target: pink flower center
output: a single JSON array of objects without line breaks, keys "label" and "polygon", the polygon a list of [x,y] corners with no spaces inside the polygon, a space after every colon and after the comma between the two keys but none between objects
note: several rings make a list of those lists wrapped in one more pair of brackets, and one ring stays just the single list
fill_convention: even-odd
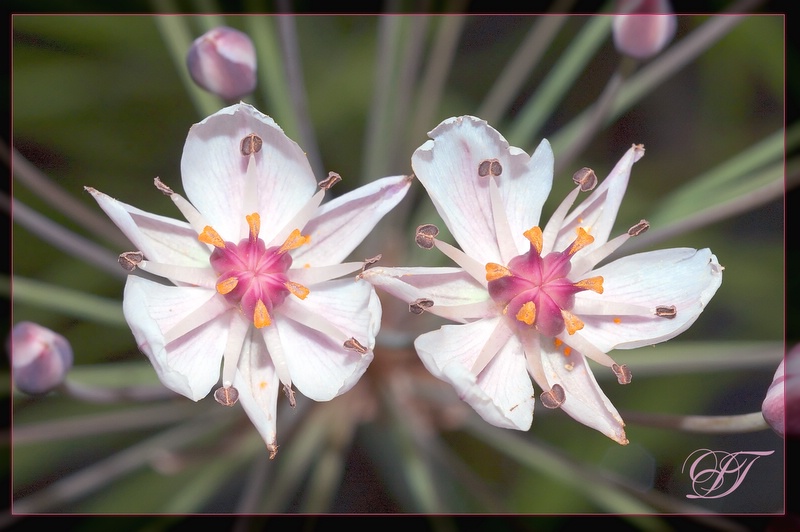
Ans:
[{"label": "pink flower center", "polygon": [[504,305],[504,314],[514,316],[520,327],[534,327],[543,335],[555,337],[566,329],[570,335],[584,327],[581,320],[571,312],[575,302],[574,294],[587,289],[602,293],[602,277],[596,277],[574,282],[567,277],[571,269],[571,258],[579,250],[595,240],[582,229],[578,229],[578,236],[571,246],[562,252],[552,252],[542,258],[542,230],[535,226],[524,234],[532,244],[529,251],[512,259],[506,267],[493,263],[486,264],[486,276],[489,292],[494,301]]},{"label": "pink flower center", "polygon": [[303,300],[309,294],[308,288],[290,281],[287,273],[292,264],[292,258],[287,252],[308,242],[308,237],[301,235],[299,230],[294,230],[282,246],[267,247],[263,240],[259,238],[260,220],[258,213],[246,217],[250,228],[249,237],[242,240],[237,244],[224,240],[208,225],[198,239],[215,246],[210,258],[211,267],[218,275],[217,290],[231,305],[236,306],[259,328],[270,325],[272,320],[273,310],[284,302],[290,292]]}]

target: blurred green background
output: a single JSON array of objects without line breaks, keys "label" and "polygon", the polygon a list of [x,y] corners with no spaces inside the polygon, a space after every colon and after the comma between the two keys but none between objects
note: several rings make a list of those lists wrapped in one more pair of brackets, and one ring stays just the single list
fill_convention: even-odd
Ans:
[{"label": "blurred green background", "polygon": [[[166,24],[152,16],[64,16],[18,15],[13,18],[13,143],[19,153],[89,209],[101,212],[82,188],[88,185],[145,210],[179,218],[171,203],[151,186],[155,176],[179,190],[181,151],[189,126],[204,117],[184,84],[179,46],[167,42],[179,29],[194,38],[219,22],[240,29],[280,58],[279,21],[273,17],[179,17]],[[524,16],[469,16],[455,24],[452,17],[398,17],[340,16],[301,16],[293,19],[309,117],[324,172],[336,171],[345,178],[338,192],[386,175],[410,173],[410,153],[426,140],[425,132],[449,116],[477,113],[494,83],[537,19]],[[545,219],[572,186],[570,175],[584,165],[605,176],[631,143],[644,143],[648,153],[635,167],[618,219],[620,232],[642,218],[668,225],[746,187],[748,177],[692,189],[698,178],[784,128],[784,62],[797,56],[794,48],[785,49],[782,16],[747,16],[709,49],[654,88],[608,126],[602,128],[570,166],[557,172]],[[251,511],[578,513],[659,509],[645,497],[645,509],[599,501],[566,479],[562,481],[514,454],[501,431],[487,433],[436,426],[436,452],[416,442],[386,399],[391,360],[400,355],[405,370],[418,364],[412,355],[380,351],[366,376],[378,414],[355,425],[352,438],[339,445],[340,473],[328,488],[317,482],[322,466],[311,458],[290,462],[290,448],[303,446],[297,434],[278,428],[282,448]],[[621,411],[719,415],[757,412],[777,365],[784,333],[784,208],[782,196],[649,247],[710,247],[726,269],[722,286],[694,327],[666,345],[621,353],[637,378],[624,388],[598,374],[605,392]],[[509,435],[558,452],[583,466],[627,478],[645,493],[659,492],[682,500],[688,485],[679,468],[694,449],[777,450],[752,468],[742,490],[705,504],[706,509],[723,513],[773,513],[783,504],[783,441],[770,431],[715,437],[628,424],[629,446],[623,448],[564,416],[539,408],[531,432]],[[47,510],[86,513],[228,512],[237,509],[249,472],[263,460],[254,429],[237,417],[202,437],[177,458],[153,459],[86,496]],[[490,123],[516,145],[531,152],[541,137],[565,140],[564,128],[596,99],[621,60],[606,37],[530,137],[513,138],[526,105],[589,23],[589,17],[569,17],[502,115]],[[86,319],[48,305],[14,301],[13,321],[36,321],[65,335],[74,346],[76,380],[101,386],[157,385],[157,380],[125,325]],[[23,498],[169,428],[160,426],[18,443],[13,448],[13,496]],[[45,243],[17,223],[13,227],[13,269],[18,276],[119,302],[124,279]],[[15,428],[151,407],[132,402],[93,404],[62,397],[29,398],[14,394]],[[383,256],[420,258],[410,236],[415,223],[435,221],[418,183],[395,215],[378,226],[378,240],[392,246]],[[259,55],[260,83],[254,95],[243,99],[271,116],[305,149],[298,119],[267,83],[285,83],[282,72],[266,71],[265,55]],[[126,249],[80,227],[29,187],[14,182],[14,198],[69,229],[107,247],[112,258]],[[421,48],[413,85],[390,85],[390,94],[381,93],[380,71],[413,45]],[[425,506],[408,472],[416,466],[438,494],[437,506]],[[415,327],[396,302],[384,298],[389,332]],[[186,418],[217,410],[178,397],[158,403],[171,413],[184,407]],[[708,16],[680,16],[676,44],[710,20]],[[445,31],[458,31],[446,69],[436,69]],[[380,112],[389,117],[376,141],[369,126]],[[272,507],[268,494],[279,481],[283,505]],[[393,57],[381,36],[397,31]],[[394,240],[398,227],[406,227],[406,241]],[[405,101],[407,115],[391,116]],[[708,8],[713,13],[728,4],[719,1]],[[314,500],[315,489],[328,491]]]}]

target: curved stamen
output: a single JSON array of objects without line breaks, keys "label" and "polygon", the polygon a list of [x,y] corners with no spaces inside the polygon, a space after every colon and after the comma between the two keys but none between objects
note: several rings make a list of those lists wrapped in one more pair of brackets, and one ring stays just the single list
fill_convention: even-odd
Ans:
[{"label": "curved stamen", "polygon": [[505,319],[499,319],[493,331],[487,340],[478,356],[471,367],[471,373],[477,377],[491,361],[494,357],[506,344],[514,332],[509,326]]}]

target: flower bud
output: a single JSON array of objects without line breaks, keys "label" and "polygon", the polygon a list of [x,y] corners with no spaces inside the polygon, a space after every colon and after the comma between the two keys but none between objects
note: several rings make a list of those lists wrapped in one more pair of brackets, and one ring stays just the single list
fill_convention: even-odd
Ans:
[{"label": "flower bud", "polygon": [[256,84],[256,57],[254,45],[248,35],[231,28],[222,26],[211,30],[194,41],[187,55],[187,66],[192,79],[201,87],[229,101],[235,100],[252,92]]},{"label": "flower bud", "polygon": [[786,434],[793,436],[800,436],[800,345],[790,350],[779,366],[762,404],[762,414],[769,425],[782,437]]},{"label": "flower bud", "polygon": [[73,361],[72,349],[66,338],[50,330],[32,322],[20,322],[13,327],[11,336],[8,341],[7,348],[11,361],[12,377],[17,389],[27,394],[41,394],[46,393],[61,383],[72,365]]},{"label": "flower bud", "polygon": [[646,59],[655,55],[665,48],[675,35],[677,20],[672,11],[669,0],[623,0],[618,3],[619,12],[626,14],[615,15],[613,23],[613,35],[615,46],[620,53],[639,59]]}]

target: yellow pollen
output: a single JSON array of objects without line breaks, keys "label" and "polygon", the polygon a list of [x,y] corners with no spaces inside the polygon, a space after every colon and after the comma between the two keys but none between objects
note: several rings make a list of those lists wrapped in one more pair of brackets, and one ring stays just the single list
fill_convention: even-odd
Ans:
[{"label": "yellow pollen", "polygon": [[292,232],[283,244],[278,251],[278,253],[282,254],[290,250],[296,249],[310,241],[309,235],[303,236],[298,228],[292,231]]},{"label": "yellow pollen", "polygon": [[554,338],[554,344],[556,347],[560,347],[563,343],[563,341],[562,340],[558,338]]},{"label": "yellow pollen", "polygon": [[565,323],[568,334],[572,335],[577,331],[582,329],[584,327],[584,323],[575,315],[563,309],[561,312]]},{"label": "yellow pollen", "polygon": [[602,284],[604,280],[602,276],[595,276],[597,277],[588,278],[574,283],[574,286],[580,288],[593,291],[599,294],[603,294],[603,286]]},{"label": "yellow pollen", "polygon": [[543,235],[542,230],[539,226],[535,226],[528,230],[523,233],[523,234],[529,241],[533,246],[536,249],[537,253],[541,253],[543,245]]},{"label": "yellow pollen", "polygon": [[594,241],[594,237],[588,234],[588,232],[583,227],[578,227],[576,231],[577,233],[577,237],[572,246],[568,252],[570,256],[575,254],[576,252],[590,244]]},{"label": "yellow pollen", "polygon": [[564,348],[564,355],[568,357],[571,354],[572,350],[571,348],[567,346],[567,347]]},{"label": "yellow pollen", "polygon": [[250,233],[250,239],[254,241],[258,239],[258,237],[260,230],[260,217],[258,213],[254,213],[246,216],[246,220],[248,224]]},{"label": "yellow pollen", "polygon": [[238,277],[231,277],[217,283],[216,288],[217,292],[222,295],[226,295],[235,289],[238,284]]},{"label": "yellow pollen", "polygon": [[302,285],[298,283],[287,281],[284,285],[291,293],[297,297],[302,300],[306,298],[309,293],[309,289]]},{"label": "yellow pollen", "polygon": [[204,243],[212,245],[218,248],[225,248],[225,242],[215,230],[210,226],[205,226],[202,233],[198,234],[198,240]]},{"label": "yellow pollen", "polygon": [[305,263],[303,266],[303,268],[307,268],[305,269],[311,268],[311,267],[310,263]]},{"label": "yellow pollen", "polygon": [[486,273],[486,281],[492,281],[511,275],[510,270],[503,266],[495,263],[488,263],[485,265]]},{"label": "yellow pollen", "polygon": [[616,318],[613,318],[613,322],[617,324],[621,323],[622,320],[618,317],[614,317]]},{"label": "yellow pollen", "polygon": [[267,386],[267,382],[265,381],[261,381],[259,384],[259,388],[262,390],[264,390]]},{"label": "yellow pollen", "polygon": [[536,316],[536,312],[535,305],[532,301],[528,301],[522,306],[516,315],[516,319],[528,325],[533,325]]},{"label": "yellow pollen", "polygon": [[267,309],[263,302],[259,299],[256,305],[254,313],[253,321],[256,328],[262,328],[271,324],[271,319]]}]

